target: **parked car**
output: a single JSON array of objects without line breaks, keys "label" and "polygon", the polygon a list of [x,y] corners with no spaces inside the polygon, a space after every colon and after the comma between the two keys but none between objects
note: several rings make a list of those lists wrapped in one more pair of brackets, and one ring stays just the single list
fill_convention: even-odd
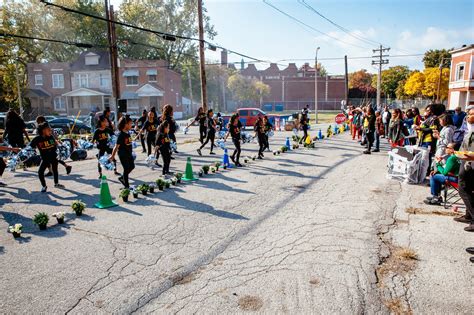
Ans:
[{"label": "parked car", "polygon": [[65,132],[63,133],[68,133],[70,132],[70,128],[74,126],[72,133],[79,134],[91,133],[91,128],[81,121],[68,118],[57,118],[50,121],[48,121],[49,125],[53,128],[60,128]]}]

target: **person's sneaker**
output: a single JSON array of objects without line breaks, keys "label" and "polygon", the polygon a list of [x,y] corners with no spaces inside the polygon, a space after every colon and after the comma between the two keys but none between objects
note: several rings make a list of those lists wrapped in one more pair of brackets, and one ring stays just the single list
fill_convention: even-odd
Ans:
[{"label": "person's sneaker", "polygon": [[466,223],[468,224],[472,221],[465,217],[467,216],[463,215],[463,216],[459,217],[457,217],[453,218],[454,221],[462,223]]},{"label": "person's sneaker", "polygon": [[70,165],[66,166],[66,172],[68,176],[71,172],[72,168],[72,166],[68,166]]},{"label": "person's sneaker", "polygon": [[474,256],[473,256],[471,257],[470,258],[470,262],[474,263]]},{"label": "person's sneaker", "polygon": [[178,154],[180,153],[176,150],[173,150],[174,153]]},{"label": "person's sneaker", "polygon": [[100,172],[99,175],[98,179],[102,179],[102,174]]},{"label": "person's sneaker", "polygon": [[155,165],[158,167],[162,167],[162,165],[160,163],[156,162],[155,161]]},{"label": "person's sneaker", "polygon": [[259,159],[263,159],[262,156],[258,156],[257,158]]},{"label": "person's sneaker", "polygon": [[211,155],[216,155],[216,153],[211,151],[210,154]]},{"label": "person's sneaker", "polygon": [[126,186],[125,183],[124,179],[121,175],[118,179],[122,184],[124,186]]},{"label": "person's sneaker", "polygon": [[117,170],[114,170],[114,175],[119,176],[121,176],[121,172],[120,174]]},{"label": "person's sneaker", "polygon": [[52,172],[47,172],[49,173],[45,174],[45,177],[49,177],[54,175],[53,174]]},{"label": "person's sneaker", "polygon": [[367,150],[363,151],[363,154],[371,154],[371,151]]},{"label": "person's sneaker", "polygon": [[424,199],[429,201],[435,198],[437,198],[437,196],[431,196],[433,195],[427,197]]},{"label": "person's sneaker", "polygon": [[424,200],[424,203],[430,205],[441,205],[442,199],[441,197],[435,197],[429,200]]},{"label": "person's sneaker", "polygon": [[197,149],[197,154],[198,152],[199,156],[202,156],[201,150],[199,149]]},{"label": "person's sneaker", "polygon": [[5,187],[8,185],[5,183],[0,181],[0,187]]},{"label": "person's sneaker", "polygon": [[371,152],[380,152],[380,150],[379,149],[375,149]]},{"label": "person's sneaker", "polygon": [[65,186],[61,184],[58,183],[53,186],[56,188],[60,188],[61,189],[65,188]]},{"label": "person's sneaker", "polygon": [[169,158],[172,160],[176,159],[172,156]]},{"label": "person's sneaker", "polygon": [[468,247],[467,249],[466,247],[466,252],[470,254],[474,255],[474,247]]},{"label": "person's sneaker", "polygon": [[463,229],[466,231],[469,232],[474,232],[474,224],[471,224]]},{"label": "person's sneaker", "polygon": [[237,167],[243,167],[243,165],[238,162],[236,164]]},{"label": "person's sneaker", "polygon": [[41,189],[42,194],[43,193],[46,193],[47,191],[47,186],[43,186]]}]

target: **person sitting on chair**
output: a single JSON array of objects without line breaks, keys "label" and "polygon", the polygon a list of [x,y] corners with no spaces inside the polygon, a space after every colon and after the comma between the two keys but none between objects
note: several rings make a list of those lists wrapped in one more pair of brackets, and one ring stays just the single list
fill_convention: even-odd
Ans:
[{"label": "person sitting on chair", "polygon": [[[449,143],[445,150],[446,156],[435,156],[436,164],[434,169],[431,173],[430,180],[431,196],[426,198],[425,203],[431,205],[440,205],[442,201],[442,197],[440,195],[441,190],[446,181],[447,180],[451,182],[456,182],[458,181],[457,177],[459,173],[460,165],[458,158],[454,155],[454,151],[455,143]],[[444,165],[442,163],[444,157],[447,161]]]}]

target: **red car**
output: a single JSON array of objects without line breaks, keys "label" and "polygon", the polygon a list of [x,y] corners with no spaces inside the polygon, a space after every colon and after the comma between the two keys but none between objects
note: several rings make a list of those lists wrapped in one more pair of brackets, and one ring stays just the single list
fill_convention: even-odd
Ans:
[{"label": "red car", "polygon": [[243,123],[245,122],[244,126],[254,126],[255,123],[258,117],[262,117],[266,115],[267,114],[260,109],[256,108],[240,108],[236,111],[239,113],[240,119]]}]

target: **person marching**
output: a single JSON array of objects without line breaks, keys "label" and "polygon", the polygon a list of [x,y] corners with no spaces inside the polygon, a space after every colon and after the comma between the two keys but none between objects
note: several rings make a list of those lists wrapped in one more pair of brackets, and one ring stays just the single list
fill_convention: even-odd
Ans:
[{"label": "person marching", "polygon": [[265,142],[264,151],[265,149],[269,151],[270,151],[269,144],[269,133],[273,130],[273,126],[270,122],[267,116],[265,115],[263,118],[264,129],[265,133],[265,137],[264,138]]},{"label": "person marching", "polygon": [[38,127],[38,135],[31,141],[30,146],[33,148],[38,148],[40,153],[41,159],[41,163],[38,170],[38,174],[40,182],[42,186],[41,192],[44,193],[48,190],[47,189],[44,173],[46,169],[50,166],[54,177],[54,187],[59,188],[64,188],[64,185],[59,184],[58,173],[57,145],[58,144],[57,140],[53,137],[52,130],[48,123],[41,123]]},{"label": "person marching", "polygon": [[234,164],[239,167],[242,167],[242,164],[240,164],[239,160],[241,152],[241,143],[240,145],[241,137],[241,127],[242,127],[241,123],[239,119],[239,115],[240,114],[236,113],[235,114],[231,116],[228,128],[229,130],[226,135],[224,139],[225,141],[230,133],[230,136],[231,134],[233,145],[234,143],[235,149],[231,157],[230,157]]},{"label": "person marching", "polygon": [[198,122],[199,124],[199,140],[201,143],[202,144],[207,135],[206,120],[207,117],[205,111],[204,113],[203,107],[199,107],[198,112],[195,118],[194,119],[186,128],[189,128],[194,122]]},{"label": "person marching", "polygon": [[258,117],[254,126],[255,136],[257,137],[259,146],[258,157],[258,159],[262,159],[264,156],[263,152],[265,149],[266,144],[265,143],[265,126],[262,117]]},{"label": "person marching", "polygon": [[[177,129],[177,125],[176,122],[173,117],[173,108],[171,105],[167,104],[163,107],[163,113],[160,119],[160,124],[161,124],[166,121],[168,122],[169,126],[169,130],[168,135],[171,141],[172,140],[176,145],[176,138],[175,133]],[[172,149],[174,150],[170,151],[171,155],[170,159],[174,159],[172,156],[172,152],[176,153],[180,153],[175,149]],[[171,149],[171,145],[170,148]]]},{"label": "person marching", "polygon": [[306,139],[308,136],[307,129],[308,131],[308,119],[307,115],[308,115],[306,110],[303,110],[301,113],[300,124],[304,134],[302,138],[301,138],[299,142],[300,144],[306,141]]},{"label": "person marching", "polygon": [[211,145],[210,152],[211,156],[216,154],[213,152],[216,129],[217,128],[215,120],[213,118],[213,110],[209,108],[207,115],[207,134],[206,141],[197,149],[198,155],[202,156],[201,150],[206,146],[209,141],[211,141]]},{"label": "person marching", "polygon": [[216,123],[216,131],[220,132],[221,131],[223,130],[224,125],[224,121],[220,112],[219,112],[215,115],[217,116]]},{"label": "person marching", "polygon": [[[136,125],[136,129],[134,129],[138,132],[142,129],[147,119],[147,112],[145,108],[142,113],[142,116],[136,120],[135,125]],[[142,149],[142,153],[146,153],[147,152],[145,142],[145,135],[141,133],[139,133],[139,136],[143,150]]]},{"label": "person marching", "polygon": [[148,114],[148,118],[143,125],[141,131],[140,129],[140,134],[146,133],[147,154],[148,156],[152,154],[152,147],[153,147],[156,140],[158,121],[155,117],[155,116],[154,112],[150,111]]},{"label": "person marching", "polygon": [[[108,126],[108,122],[106,118],[102,116],[99,119],[97,126],[97,128],[94,133],[93,137],[92,142],[96,143],[99,151],[97,157],[99,159],[106,153],[111,155],[112,149],[108,145],[109,137],[113,136],[114,134]],[[98,163],[99,180],[102,176],[102,169],[100,163]],[[117,171],[116,160],[114,160],[114,171],[115,175],[121,175]]]},{"label": "person marching", "polygon": [[5,122],[5,126],[4,137],[12,147],[16,147],[23,148],[25,147],[24,140],[24,135],[29,142],[30,140],[28,134],[26,130],[26,126],[24,121],[13,109],[9,109],[6,115]]},{"label": "person marching", "polygon": [[160,124],[159,128],[159,132],[156,143],[156,150],[160,151],[163,161],[163,165],[162,174],[167,175],[171,174],[169,170],[171,159],[171,145],[170,147],[171,141],[169,135],[170,127],[169,122],[165,120],[165,121]]},{"label": "person marching", "polygon": [[133,152],[132,141],[130,136],[128,132],[132,127],[132,119],[128,117],[124,116],[119,121],[118,125],[119,133],[116,144],[109,159],[111,161],[115,161],[115,156],[117,152],[121,163],[124,170],[123,175],[118,178],[125,188],[129,189],[129,175],[135,167],[132,152]]}]

